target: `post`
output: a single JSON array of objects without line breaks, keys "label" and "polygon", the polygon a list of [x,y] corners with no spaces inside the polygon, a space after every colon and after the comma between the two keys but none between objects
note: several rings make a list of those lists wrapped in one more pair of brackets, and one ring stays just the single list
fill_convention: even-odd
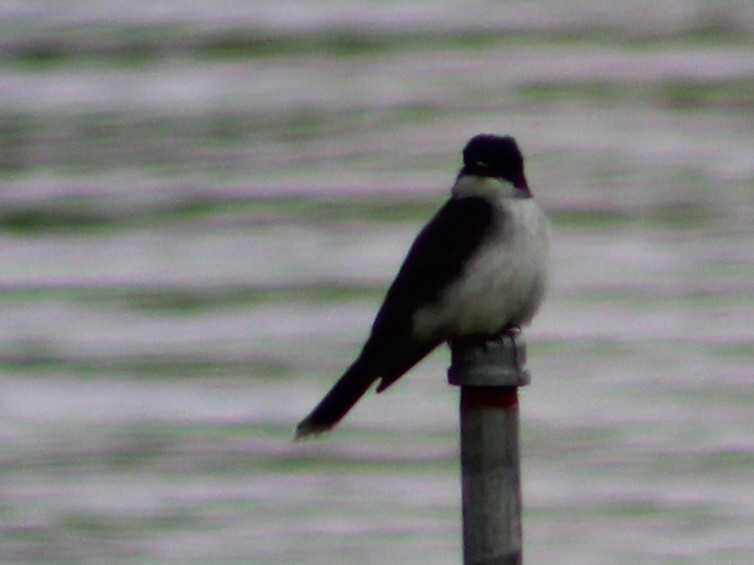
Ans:
[{"label": "post", "polygon": [[518,387],[529,383],[529,375],[525,368],[526,360],[525,343],[517,331],[497,337],[484,337],[453,342],[451,346],[451,365],[448,372],[449,383],[461,386],[460,411],[460,437],[462,488],[464,565],[520,565],[522,561],[521,493],[520,476]]}]

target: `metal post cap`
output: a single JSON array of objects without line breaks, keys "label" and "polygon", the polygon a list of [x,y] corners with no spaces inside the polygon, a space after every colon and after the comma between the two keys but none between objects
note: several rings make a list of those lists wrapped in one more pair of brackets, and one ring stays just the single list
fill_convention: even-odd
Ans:
[{"label": "metal post cap", "polygon": [[451,342],[451,365],[448,370],[448,380],[450,384],[460,386],[524,386],[530,382],[530,376],[526,367],[526,345],[519,332],[503,334],[499,336],[483,336],[458,340]]}]

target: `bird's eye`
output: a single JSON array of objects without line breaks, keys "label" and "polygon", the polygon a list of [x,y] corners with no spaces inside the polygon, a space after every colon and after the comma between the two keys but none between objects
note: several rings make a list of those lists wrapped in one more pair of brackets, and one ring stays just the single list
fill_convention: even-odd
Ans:
[{"label": "bird's eye", "polygon": [[475,164],[475,166],[486,168],[489,168],[489,164],[483,161],[477,161]]}]

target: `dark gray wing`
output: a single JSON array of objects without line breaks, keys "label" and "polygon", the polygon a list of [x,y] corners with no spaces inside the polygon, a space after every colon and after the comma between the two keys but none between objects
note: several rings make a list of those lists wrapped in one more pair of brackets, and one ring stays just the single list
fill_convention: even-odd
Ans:
[{"label": "dark gray wing", "polygon": [[361,354],[316,407],[297,427],[297,438],[322,432],[337,424],[377,379],[382,379],[377,392],[384,390],[444,340],[445,336],[421,338],[411,334],[411,320],[417,308],[438,300],[446,286],[460,275],[469,258],[478,248],[490,230],[494,229],[494,211],[490,203],[480,198],[452,199],[443,206],[415,240],[395,280],[389,290],[374,323],[371,334]]},{"label": "dark gray wing", "polygon": [[360,359],[364,362],[378,367],[382,382],[377,391],[383,390],[407,371],[422,358],[443,341],[444,337],[440,336],[429,342],[411,334],[411,320],[417,309],[438,300],[446,286],[460,276],[468,261],[483,241],[495,227],[493,206],[488,200],[479,197],[451,198],[437,213],[417,237],[412,245],[396,278],[389,289],[373,325],[372,332]]}]

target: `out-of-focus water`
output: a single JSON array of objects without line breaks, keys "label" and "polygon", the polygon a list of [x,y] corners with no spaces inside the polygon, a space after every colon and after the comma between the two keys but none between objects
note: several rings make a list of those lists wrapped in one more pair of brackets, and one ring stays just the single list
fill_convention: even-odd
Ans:
[{"label": "out-of-focus water", "polygon": [[292,429],[356,354],[384,292],[414,235],[447,195],[465,140],[481,131],[515,134],[524,150],[531,187],[554,221],[554,284],[546,306],[527,335],[533,383],[521,394],[526,563],[575,564],[748,564],[754,562],[754,261],[754,3],[729,0],[626,2],[211,2],[5,2],[0,9],[0,560],[4,563],[459,563],[461,545],[455,390],[446,384],[447,351],[436,352],[385,395],[367,397],[337,432],[313,444],[292,444]]}]

